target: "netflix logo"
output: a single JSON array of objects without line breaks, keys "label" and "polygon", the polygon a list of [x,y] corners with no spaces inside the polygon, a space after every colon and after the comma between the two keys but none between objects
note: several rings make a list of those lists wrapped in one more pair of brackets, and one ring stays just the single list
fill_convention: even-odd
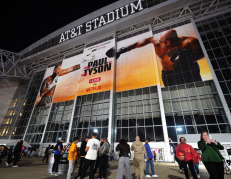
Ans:
[{"label": "netflix logo", "polygon": [[94,87],[86,88],[86,92],[92,92],[96,90],[101,90],[101,86],[98,86]]},{"label": "netflix logo", "polygon": [[93,83],[100,82],[101,81],[101,77],[97,77],[99,78],[94,78],[89,80],[89,83]]}]

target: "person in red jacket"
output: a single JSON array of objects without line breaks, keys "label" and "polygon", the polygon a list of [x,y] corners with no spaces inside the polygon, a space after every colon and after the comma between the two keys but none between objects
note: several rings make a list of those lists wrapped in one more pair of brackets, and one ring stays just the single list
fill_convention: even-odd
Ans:
[{"label": "person in red jacket", "polygon": [[200,156],[194,148],[192,148],[195,155],[194,162],[193,160],[194,165],[194,169],[196,173],[198,178],[200,178],[199,169],[199,161],[201,161],[201,157]]},{"label": "person in red jacket", "polygon": [[188,169],[187,165],[188,165],[190,170],[192,174],[194,179],[198,179],[198,178],[194,169],[194,165],[193,161],[197,160],[195,159],[195,155],[191,146],[187,144],[186,143],[186,139],[183,137],[180,138],[180,143],[177,147],[176,152],[176,157],[180,160],[182,161],[184,167],[184,171],[186,178],[187,179],[189,179]]}]

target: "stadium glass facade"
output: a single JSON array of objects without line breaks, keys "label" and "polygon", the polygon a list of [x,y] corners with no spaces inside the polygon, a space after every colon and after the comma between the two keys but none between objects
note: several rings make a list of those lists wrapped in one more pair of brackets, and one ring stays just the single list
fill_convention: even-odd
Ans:
[{"label": "stadium glass facade", "polygon": [[[149,139],[151,147],[159,152],[159,160],[171,161],[169,139],[170,137],[174,143],[178,142],[179,136],[198,136],[203,130],[213,134],[230,134],[231,84],[231,26],[231,12],[225,12],[195,19],[190,16],[176,23],[164,23],[156,27],[149,24],[144,27],[132,29],[128,32],[103,37],[92,42],[88,42],[80,49],[64,56],[62,61],[56,62],[39,71],[35,72],[30,82],[22,82],[18,87],[0,130],[0,138],[23,139],[33,145],[41,145],[45,146],[63,138],[68,142],[75,136],[79,136],[81,141],[93,132],[98,132],[98,138],[107,136],[110,142],[115,145],[123,138],[131,144],[134,140],[136,135],[140,136],[141,141]],[[46,92],[46,83],[50,84],[49,78],[55,77],[55,72],[60,66],[59,80],[55,87],[47,87],[51,91]],[[143,1],[143,7],[150,8],[161,3],[168,3],[164,1]],[[92,62],[82,60],[89,50],[98,56]],[[109,54],[111,47],[116,49],[114,57]],[[24,54],[24,57],[34,54],[35,50]],[[68,79],[76,80],[76,84],[69,84]],[[171,43],[166,48],[166,55],[162,47],[168,43]],[[158,46],[164,38],[166,43]],[[95,71],[92,76],[91,64]],[[117,53],[124,49],[123,53]],[[164,157],[160,157],[161,152]],[[99,54],[107,54],[102,56]]]}]

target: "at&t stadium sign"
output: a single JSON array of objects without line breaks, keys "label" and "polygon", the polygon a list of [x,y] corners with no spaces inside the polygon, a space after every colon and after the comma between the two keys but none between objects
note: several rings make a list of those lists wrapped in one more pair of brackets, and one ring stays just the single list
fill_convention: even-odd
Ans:
[{"label": "at&t stadium sign", "polygon": [[104,26],[115,21],[128,16],[135,13],[140,11],[144,9],[142,6],[141,0],[134,2],[119,8],[100,16],[93,19],[75,27],[62,33],[60,37],[59,43],[61,43],[74,38],[81,35],[96,29],[100,27]]}]

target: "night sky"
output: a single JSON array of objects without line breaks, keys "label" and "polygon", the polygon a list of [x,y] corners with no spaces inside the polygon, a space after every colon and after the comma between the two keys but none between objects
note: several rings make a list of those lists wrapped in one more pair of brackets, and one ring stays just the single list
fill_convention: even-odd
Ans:
[{"label": "night sky", "polygon": [[0,48],[5,50],[15,52],[19,52],[33,43],[37,41],[45,36],[66,25],[88,14],[112,3],[118,0],[86,0],[64,1],[54,1],[48,0],[46,1],[1,1],[0,16],[1,20],[0,29]]}]

